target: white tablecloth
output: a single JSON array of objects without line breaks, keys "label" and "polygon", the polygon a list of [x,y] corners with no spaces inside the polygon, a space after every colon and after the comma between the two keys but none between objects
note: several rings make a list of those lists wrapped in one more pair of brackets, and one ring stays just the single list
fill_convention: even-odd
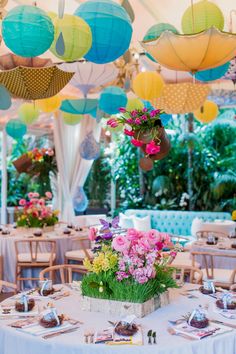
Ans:
[{"label": "white tablecloth", "polygon": [[[22,230],[16,229],[11,230],[11,235],[0,235],[0,253],[3,257],[3,279],[10,282],[15,282],[15,269],[16,265],[15,242],[17,240],[38,239],[55,240],[56,242],[56,264],[63,264],[65,252],[74,249],[78,249],[79,247],[78,243],[72,241],[79,236],[86,235],[88,231],[84,232],[77,232],[73,230],[72,231],[71,235],[67,235],[63,234],[63,228],[56,228],[54,232],[47,233],[42,237],[36,237],[32,238],[32,235],[30,231],[23,232]],[[39,273],[35,269],[34,274]],[[21,252],[24,252],[24,248],[22,248]],[[41,251],[46,251],[45,249]],[[26,274],[30,275],[29,273]]]},{"label": "white tablecloth", "polygon": [[[106,329],[109,325],[107,320],[117,320],[117,318],[112,318],[100,313],[95,313],[83,312],[81,309],[81,299],[78,293],[74,293],[70,296],[54,302],[59,312],[66,314],[73,318],[84,322],[76,332],[66,334],[46,340],[26,334],[25,334],[6,325],[12,321],[0,320],[0,354],[42,354],[44,353],[51,354],[125,354],[129,353],[136,354],[232,354],[236,354],[236,330],[226,334],[214,337],[209,337],[202,340],[190,341],[178,336],[172,336],[167,332],[168,320],[174,320],[179,318],[191,311],[200,304],[204,305],[209,303],[209,317],[236,324],[235,320],[226,319],[213,312],[214,298],[197,293],[198,299],[190,299],[185,296],[180,295],[181,290],[173,290],[171,304],[162,308],[142,319],[138,320],[142,327],[145,341],[144,346],[111,346],[100,344],[85,344],[83,337],[85,331]],[[157,345],[147,345],[147,335],[149,329],[156,330],[157,334]]]}]

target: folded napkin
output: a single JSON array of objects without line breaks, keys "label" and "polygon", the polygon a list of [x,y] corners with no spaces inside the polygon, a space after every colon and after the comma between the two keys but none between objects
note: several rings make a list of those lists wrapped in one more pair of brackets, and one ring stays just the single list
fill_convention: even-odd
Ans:
[{"label": "folded napkin", "polygon": [[41,336],[47,334],[54,333],[67,329],[73,328],[74,326],[68,322],[65,322],[61,325],[56,327],[50,328],[46,328],[42,327],[39,323],[34,323],[28,326],[22,328],[18,328],[18,330],[35,336]]}]

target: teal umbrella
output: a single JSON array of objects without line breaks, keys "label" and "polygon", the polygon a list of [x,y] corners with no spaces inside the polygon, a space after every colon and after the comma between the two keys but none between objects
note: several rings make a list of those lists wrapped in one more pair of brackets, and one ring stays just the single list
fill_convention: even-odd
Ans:
[{"label": "teal umbrella", "polygon": [[87,114],[93,112],[94,112],[95,108],[97,108],[98,102],[98,100],[96,99],[90,99],[84,98],[86,99],[71,99],[62,101],[62,103],[60,109],[61,111],[74,114]]}]

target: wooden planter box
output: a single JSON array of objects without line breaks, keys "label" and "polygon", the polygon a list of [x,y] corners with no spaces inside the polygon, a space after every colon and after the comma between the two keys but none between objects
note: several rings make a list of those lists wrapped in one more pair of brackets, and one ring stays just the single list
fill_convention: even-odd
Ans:
[{"label": "wooden planter box", "polygon": [[153,312],[159,308],[169,304],[169,293],[167,290],[166,292],[147,301],[143,303],[136,303],[126,302],[111,300],[101,299],[88,297],[86,296],[82,296],[82,310],[86,311],[95,312],[101,312],[109,315],[114,316],[122,317],[128,315],[134,315],[139,318],[141,318]]}]

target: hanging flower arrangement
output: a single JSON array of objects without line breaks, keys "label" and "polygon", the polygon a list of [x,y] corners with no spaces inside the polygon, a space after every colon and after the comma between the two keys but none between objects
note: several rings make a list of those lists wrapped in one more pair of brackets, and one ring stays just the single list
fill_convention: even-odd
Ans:
[{"label": "hanging flower arrangement", "polygon": [[[131,137],[130,143],[135,146],[140,148],[143,152],[145,156],[144,159],[151,161],[151,168],[153,165],[152,160],[158,160],[164,158],[168,153],[170,149],[170,144],[168,138],[166,134],[160,117],[163,112],[159,109],[151,109],[145,107],[141,109],[136,109],[128,112],[125,108],[121,107],[119,110],[121,114],[117,117],[113,117],[107,121],[107,125],[112,128],[116,128],[120,125],[124,125],[124,134]],[[139,165],[143,168],[141,164]]]}]

